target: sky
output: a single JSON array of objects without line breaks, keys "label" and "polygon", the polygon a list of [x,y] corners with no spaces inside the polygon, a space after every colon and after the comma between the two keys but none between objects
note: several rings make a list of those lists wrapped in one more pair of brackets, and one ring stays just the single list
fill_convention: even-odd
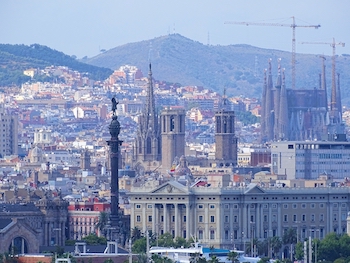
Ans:
[{"label": "sky", "polygon": [[[332,42],[334,37],[336,43],[345,43],[344,47],[336,45],[336,54],[350,54],[350,0],[213,0],[62,0],[0,0],[0,44],[22,44],[29,45],[35,43],[47,46],[70,55],[74,55],[80,58],[85,56],[92,57],[98,55],[101,50],[106,50],[129,43],[148,40],[173,33],[177,33],[190,39],[205,44],[218,45],[247,44],[263,48],[292,51],[292,28],[287,26],[245,25],[225,24],[225,21],[285,24],[292,24],[292,16],[295,16],[296,26],[296,53],[303,53],[332,55],[332,48],[328,43]],[[321,25],[319,29],[302,26]],[[301,42],[312,42],[312,44],[301,44]]]}]

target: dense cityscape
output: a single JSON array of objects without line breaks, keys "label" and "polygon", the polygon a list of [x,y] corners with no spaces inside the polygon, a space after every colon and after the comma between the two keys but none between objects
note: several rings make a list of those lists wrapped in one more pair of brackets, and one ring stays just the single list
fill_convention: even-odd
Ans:
[{"label": "dense cityscape", "polygon": [[[94,256],[94,263],[113,258],[114,262],[122,262],[129,256],[140,262],[139,254],[152,252],[146,247],[140,249],[140,242],[162,243],[166,238],[196,242],[208,248],[237,251],[237,261],[256,262],[265,258],[298,260],[315,255],[307,251],[307,247],[321,242],[330,233],[341,235],[348,233],[349,183],[347,175],[350,170],[350,144],[347,140],[347,108],[341,105],[339,81],[331,87],[331,101],[327,102],[327,89],[325,81],[320,81],[320,87],[308,90],[287,89],[280,61],[276,62],[278,69],[277,80],[272,80],[272,62],[268,61],[262,98],[228,97],[224,89],[221,94],[198,86],[183,86],[156,80],[150,63],[147,75],[135,66],[123,65],[104,81],[95,82],[85,74],[60,66],[52,66],[41,70],[30,68],[22,73],[27,76],[44,75],[63,80],[55,82],[28,82],[17,88],[9,88],[1,94],[1,120],[0,199],[2,206],[0,213],[0,252],[15,259],[18,255],[35,254],[37,262],[51,262],[51,257],[39,256],[49,252],[64,252],[72,254],[78,263]],[[321,78],[326,74],[320,65]],[[91,246],[95,242],[102,246]]]}]

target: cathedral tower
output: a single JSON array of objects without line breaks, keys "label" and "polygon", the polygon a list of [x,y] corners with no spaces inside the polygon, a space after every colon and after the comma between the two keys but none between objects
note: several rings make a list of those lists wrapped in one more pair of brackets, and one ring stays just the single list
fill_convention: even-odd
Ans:
[{"label": "cathedral tower", "polygon": [[162,147],[162,165],[163,169],[170,169],[176,156],[179,158],[185,154],[185,110],[182,108],[167,107],[162,111],[161,116],[161,125]]},{"label": "cathedral tower", "polygon": [[237,139],[235,136],[235,120],[234,111],[227,110],[223,109],[215,113],[215,122],[216,126],[215,139],[216,146],[215,159],[216,162],[219,167],[226,166],[235,166],[237,163]]},{"label": "cathedral tower", "polygon": [[152,75],[151,64],[149,65],[148,84],[147,91],[146,104],[144,109],[139,119],[139,125],[137,135],[134,146],[134,167],[136,171],[140,174],[144,173],[144,172],[148,173],[156,169],[160,166],[161,162],[161,136],[159,126],[159,119],[155,107],[154,91],[153,90]]}]

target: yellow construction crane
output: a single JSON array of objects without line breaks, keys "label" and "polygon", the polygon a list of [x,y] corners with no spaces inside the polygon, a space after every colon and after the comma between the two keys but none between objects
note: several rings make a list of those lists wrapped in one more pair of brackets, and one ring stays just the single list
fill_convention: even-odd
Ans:
[{"label": "yellow construction crane", "polygon": [[274,26],[287,27],[291,27],[292,29],[292,60],[291,64],[292,70],[292,89],[295,89],[295,77],[296,75],[295,70],[296,58],[295,60],[296,54],[296,45],[295,28],[298,27],[309,27],[317,29],[321,26],[319,25],[299,25],[295,24],[295,16],[291,17],[293,21],[292,24],[276,23],[269,23],[249,22],[244,22],[226,21],[225,24],[248,25],[247,26],[251,25],[266,26]]}]

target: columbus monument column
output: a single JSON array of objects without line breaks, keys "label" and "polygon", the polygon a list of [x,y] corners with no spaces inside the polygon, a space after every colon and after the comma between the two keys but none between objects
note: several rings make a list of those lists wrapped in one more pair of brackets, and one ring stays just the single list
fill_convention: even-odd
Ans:
[{"label": "columbus monument column", "polygon": [[[119,214],[119,196],[118,173],[118,169],[119,157],[120,153],[119,150],[119,146],[123,143],[118,138],[120,131],[120,124],[116,112],[118,103],[115,98],[112,98],[112,120],[109,126],[109,131],[112,138],[107,142],[110,148],[110,159],[111,181],[111,188],[110,192],[111,200],[111,211],[109,219],[109,226],[111,231],[110,234],[110,240],[117,240],[119,237],[121,221]],[[117,234],[117,236],[114,235]]]}]

